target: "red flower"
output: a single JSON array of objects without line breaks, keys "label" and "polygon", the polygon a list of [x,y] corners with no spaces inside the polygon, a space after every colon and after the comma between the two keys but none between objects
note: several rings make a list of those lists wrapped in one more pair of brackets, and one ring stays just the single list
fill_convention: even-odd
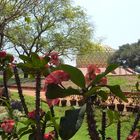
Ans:
[{"label": "red flower", "polygon": [[48,133],[46,134],[44,134],[44,140],[53,140],[52,136]]},{"label": "red flower", "polygon": [[86,83],[89,84],[96,78],[96,74],[92,73],[94,74],[90,74],[88,72],[85,76]]},{"label": "red flower", "polygon": [[3,58],[7,56],[5,55],[7,55],[5,51],[0,51],[0,58]]},{"label": "red flower", "polygon": [[128,136],[126,140],[140,140],[140,135],[139,131],[135,131],[131,134],[133,135]]},{"label": "red flower", "polygon": [[57,52],[53,52],[51,53],[50,54],[50,58],[51,56],[50,63],[50,64],[55,65],[59,65],[60,64],[59,57]]},{"label": "red flower", "polygon": [[89,66],[88,64],[87,71],[89,74],[94,73],[100,73],[101,71],[96,65],[92,64],[90,64]]},{"label": "red flower", "polygon": [[56,65],[56,66],[60,64],[59,56],[57,52],[52,52],[48,54],[46,54],[46,56],[50,56],[50,63],[49,61],[50,65],[55,65]]},{"label": "red flower", "polygon": [[69,74],[68,74],[62,70],[57,70],[48,75],[45,79],[45,83],[46,85],[54,83],[52,84],[59,84],[64,81],[68,81],[70,77]]},{"label": "red flower", "polygon": [[[88,66],[87,69],[87,74],[85,76],[86,83],[89,84],[94,80],[95,80],[96,76],[101,72],[100,69],[96,67],[97,66],[92,64]],[[108,78],[104,77],[100,80],[100,83],[98,84],[102,85],[106,85],[107,83],[107,79]]]},{"label": "red flower", "polygon": [[100,85],[106,85],[107,83],[107,79],[108,78],[104,77],[100,80]]},{"label": "red flower", "polygon": [[5,131],[3,132],[10,133],[12,132],[14,128],[15,122],[14,120],[6,120],[1,124],[1,128]]},{"label": "red flower", "polygon": [[52,132],[51,132],[44,134],[44,140],[53,140],[55,136],[55,134],[53,130]]},{"label": "red flower", "polygon": [[[30,112],[29,111],[28,116],[29,118],[35,120],[36,112],[36,110],[34,110]],[[41,119],[44,115],[45,114],[43,110],[41,108],[40,110],[39,114],[40,112],[40,114]]]}]

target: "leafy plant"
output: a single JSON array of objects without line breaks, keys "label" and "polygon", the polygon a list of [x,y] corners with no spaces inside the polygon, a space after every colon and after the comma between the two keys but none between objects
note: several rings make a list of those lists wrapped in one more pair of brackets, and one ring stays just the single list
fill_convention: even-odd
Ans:
[{"label": "leafy plant", "polygon": [[[96,102],[99,98],[104,101],[108,100],[109,92],[114,96],[126,102],[127,100],[119,85],[107,85],[107,80],[106,75],[117,68],[117,65],[109,65],[103,73],[100,73],[100,69],[99,69],[94,65],[89,65],[87,69],[87,74],[84,76],[82,72],[78,68],[68,65],[64,64],[60,64],[58,57],[58,53],[54,52],[51,52],[42,57],[33,52],[29,57],[22,55],[19,57],[24,61],[20,63],[13,65],[13,70],[20,100],[22,104],[23,109],[22,116],[18,117],[15,117],[10,102],[10,98],[8,99],[7,106],[9,110],[8,113],[9,114],[8,119],[13,121],[1,120],[0,124],[1,128],[1,134],[3,138],[8,137],[11,139],[21,139],[24,135],[28,135],[30,140],[34,139],[35,140],[56,139],[60,138],[64,140],[68,140],[74,136],[81,126],[85,115],[87,120],[89,136],[90,136],[91,140],[100,140],[102,134],[102,139],[105,140],[106,136],[106,129],[107,125],[106,120],[108,116],[109,122],[108,126],[113,123],[113,119],[118,120],[118,139],[120,139],[120,124],[117,113],[103,108],[102,125],[102,130],[99,131],[97,125],[95,115],[96,106]],[[29,110],[26,104],[22,90],[18,73],[19,68],[25,71],[36,79],[35,100],[35,105],[34,110],[30,111]],[[74,108],[70,110],[66,110],[65,114],[66,115],[60,118],[60,124],[57,123],[53,106],[57,104],[59,100],[58,98],[63,98],[71,95],[73,96],[77,95],[84,100],[84,105],[78,108]],[[41,77],[45,76],[45,89],[46,101],[49,107],[49,110],[42,110],[41,105],[40,95],[41,87]],[[69,81],[67,80],[71,80],[77,87],[65,87],[64,82]],[[4,124],[10,121],[11,131],[5,130]],[[133,127],[132,132],[134,131],[139,120],[139,115],[135,122]],[[49,132],[45,134],[47,126],[53,128],[53,131]],[[17,123],[21,123],[24,124],[24,127],[17,129]],[[1,67],[1,70],[6,70]]]}]

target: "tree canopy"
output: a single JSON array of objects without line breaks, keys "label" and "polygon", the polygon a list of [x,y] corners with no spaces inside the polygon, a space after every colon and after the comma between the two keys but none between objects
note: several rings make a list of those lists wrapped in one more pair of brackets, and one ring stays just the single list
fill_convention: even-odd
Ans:
[{"label": "tree canopy", "polygon": [[6,32],[10,27],[13,23],[13,22],[17,20],[23,16],[24,16],[40,1],[38,0],[31,0],[33,1],[29,0],[0,0],[0,48],[1,50],[4,46],[2,45],[4,45],[4,41],[6,36]]},{"label": "tree canopy", "polygon": [[109,63],[117,63],[123,66],[129,67],[134,69],[136,66],[140,66],[140,40],[137,40],[139,41],[131,44],[125,44],[119,47],[119,51],[118,49],[109,59]]},{"label": "tree canopy", "polygon": [[87,16],[81,8],[72,5],[71,0],[42,0],[42,1],[34,6],[25,16],[20,18],[12,23],[9,28],[6,32],[6,37],[7,37],[9,42],[10,42],[6,47],[10,48],[9,47],[14,49],[18,54],[18,55],[23,54],[27,54],[25,55],[30,56],[31,52],[35,52],[37,53],[55,50],[60,52],[60,53],[64,55],[70,52],[79,50],[79,48],[84,47],[85,47],[88,42],[90,42],[92,35],[93,28],[92,27],[88,20]]}]

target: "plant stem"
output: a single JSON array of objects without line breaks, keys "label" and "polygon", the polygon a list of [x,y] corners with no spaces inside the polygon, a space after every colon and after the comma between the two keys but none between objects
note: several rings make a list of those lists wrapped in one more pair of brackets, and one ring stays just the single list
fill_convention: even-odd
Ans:
[{"label": "plant stem", "polygon": [[140,118],[140,108],[139,111],[137,114],[134,122],[130,132],[130,135],[134,132],[139,122]]},{"label": "plant stem", "polygon": [[46,124],[48,120],[47,115],[45,113],[45,117],[42,128],[42,140],[44,137],[46,126]]},{"label": "plant stem", "polygon": [[117,140],[120,140],[121,138],[121,124],[120,120],[118,120],[117,127]]},{"label": "plant stem", "polygon": [[102,132],[101,130],[102,134],[102,140],[105,140],[106,138],[106,113],[104,109],[102,112]]},{"label": "plant stem", "polygon": [[[52,117],[55,117],[53,105],[52,107],[51,105],[50,109]],[[58,134],[56,128],[54,126],[55,138],[57,140],[58,140]]]},{"label": "plant stem", "polygon": [[4,90],[5,95],[7,100],[9,101],[9,97],[7,83],[7,74],[5,69],[3,72],[3,78]]},{"label": "plant stem", "polygon": [[39,140],[43,140],[41,131],[40,120],[40,97],[41,83],[41,75],[39,72],[36,77],[36,100],[35,104],[36,110],[36,122],[37,132],[37,136],[36,134],[37,138],[35,139]]},{"label": "plant stem", "polygon": [[28,115],[28,109],[25,102],[24,96],[23,96],[21,84],[19,76],[18,71],[16,66],[13,67],[13,68],[16,82],[19,96],[24,110],[25,114]]},{"label": "plant stem", "polygon": [[86,109],[87,117],[88,129],[91,140],[100,140],[98,130],[97,132],[96,122],[94,118],[95,116],[94,117],[93,103],[92,97],[89,97],[87,100],[87,105]]}]

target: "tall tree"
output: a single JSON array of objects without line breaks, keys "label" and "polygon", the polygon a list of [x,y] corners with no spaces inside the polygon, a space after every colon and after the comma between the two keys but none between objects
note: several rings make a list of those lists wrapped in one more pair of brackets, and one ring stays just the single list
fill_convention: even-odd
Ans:
[{"label": "tall tree", "polygon": [[119,51],[118,49],[111,57],[110,56],[109,63],[117,63],[123,66],[126,66],[134,69],[136,66],[140,66],[140,40],[138,40],[138,42],[130,44],[126,44],[119,47]]},{"label": "tall tree", "polygon": [[39,2],[36,0],[0,0],[0,49],[2,49],[4,44],[2,43],[4,43],[5,33],[8,29],[9,27],[12,23],[13,22],[23,15],[25,15],[28,11],[32,9],[32,5],[33,7]]},{"label": "tall tree", "polygon": [[7,32],[7,35],[14,48],[18,54],[25,54],[29,56],[30,56],[31,52],[36,52],[36,53],[49,51],[53,50],[57,50],[58,51],[62,54],[66,54],[69,52],[75,51],[79,49],[80,47],[84,47],[88,43],[91,38],[92,34],[92,27],[88,21],[86,14],[82,11],[80,7],[76,7],[72,5],[70,0],[43,0],[43,1],[34,7],[28,14],[25,19],[21,19],[12,25],[11,30]]}]

